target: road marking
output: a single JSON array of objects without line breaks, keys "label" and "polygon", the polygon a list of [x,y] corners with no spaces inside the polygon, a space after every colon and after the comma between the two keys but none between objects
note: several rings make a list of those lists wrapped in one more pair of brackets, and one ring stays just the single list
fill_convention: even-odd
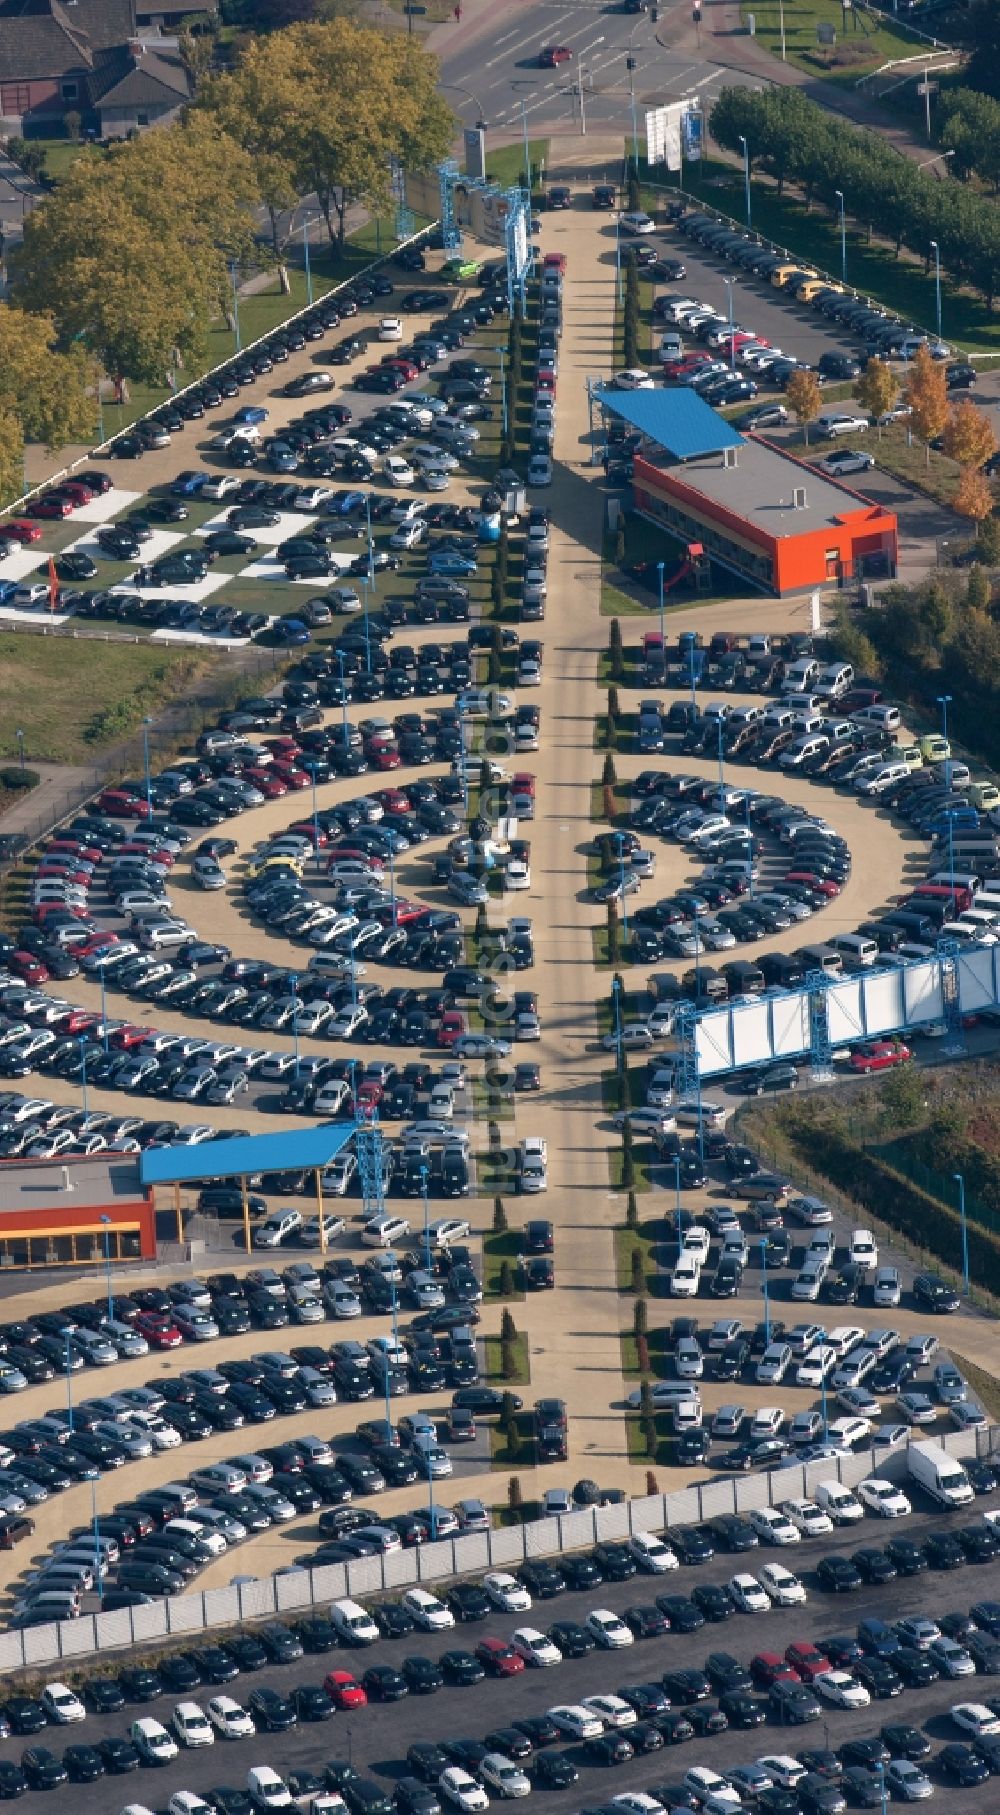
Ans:
[{"label": "road marking", "polygon": [[[543,45],[547,42],[558,41],[539,37],[537,25],[534,30],[520,39],[505,52],[488,60],[481,67],[485,69],[490,69],[498,63],[507,61],[511,54],[525,46],[533,44]],[[560,24],[563,18],[572,18],[572,13],[567,12],[559,15],[557,19],[553,21],[554,26]]]}]

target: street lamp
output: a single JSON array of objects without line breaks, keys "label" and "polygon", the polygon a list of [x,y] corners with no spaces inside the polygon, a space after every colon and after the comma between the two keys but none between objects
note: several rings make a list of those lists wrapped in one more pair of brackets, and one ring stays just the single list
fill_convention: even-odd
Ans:
[{"label": "street lamp", "polygon": [[770,1344],[770,1321],[767,1264],[767,1237],[762,1237],[760,1244],[760,1252],[762,1272],[762,1289],[764,1305],[764,1327],[765,1343]]},{"label": "street lamp", "polygon": [[846,229],[845,200],[843,192],[839,189],[834,192],[839,202],[841,249],[841,269],[842,281],[846,283]]},{"label": "street lamp", "polygon": [[618,847],[619,863],[619,875],[622,909],[623,929],[627,939],[628,929],[628,921],[627,902],[625,888],[624,834],[620,830],[615,834]]},{"label": "street lamp", "polygon": [[81,1034],[78,1039],[81,1063],[82,1109],[84,1120],[84,1129],[89,1121],[88,1109],[87,1072],[86,1058],[87,1040],[86,1034]]},{"label": "street lamp", "polygon": [[422,1165],[420,1171],[420,1179],[423,1208],[423,1225],[424,1267],[427,1272],[432,1272],[429,1229],[428,1170],[427,1165]]},{"label": "street lamp", "polygon": [[661,656],[665,662],[665,635],[664,612],[664,572],[665,564],[662,560],[657,563],[659,598],[660,636],[662,645]]},{"label": "street lamp", "polygon": [[142,727],[147,817],[152,818],[151,783],[149,748],[149,727],[153,721],[150,716],[143,716]]},{"label": "street lamp", "polygon": [[241,352],[241,338],[239,308],[239,297],[237,281],[236,265],[232,262],[229,267],[232,294],[235,348],[236,353]]},{"label": "street lamp", "polygon": [[930,245],[935,255],[935,290],[936,312],[936,326],[937,336],[940,341],[942,329],[941,263],[939,243],[935,240],[931,240]]},{"label": "street lamp", "polygon": [[738,280],[734,277],[723,277],[723,282],[727,290],[730,364],[731,370],[735,370],[735,346],[733,308],[733,297],[734,287]]},{"label": "street lamp", "polygon": [[[936,703],[940,706],[942,717],[942,735],[947,747],[948,739],[948,708],[953,696],[949,695],[937,696]],[[953,853],[954,825],[952,813],[947,813],[948,848],[948,863],[949,873],[953,873],[954,869]],[[949,755],[944,764],[946,786],[951,787],[951,763]]]},{"label": "street lamp", "polygon": [[320,213],[314,211],[304,216],[301,225],[307,298],[307,302],[310,307],[314,301],[310,259],[309,229],[314,221],[322,218]]},{"label": "street lamp", "polygon": [[959,1209],[961,1225],[962,1258],[963,1276],[963,1294],[968,1298],[970,1291],[970,1281],[968,1247],[968,1239],[965,1196],[965,1184],[963,1174],[956,1172],[952,1176],[958,1186],[959,1194]]},{"label": "street lamp", "polygon": [[23,771],[25,764],[25,732],[20,728],[15,731],[15,736],[18,742],[20,766]]},{"label": "street lamp", "polygon": [[497,343],[493,349],[499,354],[499,365],[501,388],[501,404],[502,424],[504,439],[508,434],[508,421],[506,371],[506,358],[507,348],[501,343]]},{"label": "street lamp", "polygon": [[918,171],[924,169],[942,161],[946,161],[952,159],[955,155],[954,149],[950,149],[921,161],[916,166]]},{"label": "street lamp", "polygon": [[750,178],[750,159],[747,138],[743,135],[739,135],[739,142],[743,148],[744,162],[744,178],[746,222],[748,229],[751,225],[751,201]]},{"label": "street lamp", "polygon": [[109,1322],[114,1320],[114,1303],[111,1270],[110,1239],[110,1230],[112,1223],[112,1217],[104,1212],[99,1218],[104,1234],[104,1242]]},{"label": "street lamp", "polygon": [[292,1026],[294,1054],[294,1078],[298,1080],[300,1068],[298,1018],[298,998],[297,989],[299,980],[297,974],[291,973],[289,977],[293,1003]]}]

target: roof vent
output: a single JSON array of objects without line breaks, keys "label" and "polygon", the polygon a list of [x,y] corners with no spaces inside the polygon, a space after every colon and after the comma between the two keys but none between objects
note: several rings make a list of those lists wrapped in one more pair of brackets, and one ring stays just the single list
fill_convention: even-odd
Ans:
[{"label": "roof vent", "polygon": [[793,489],[792,505],[793,509],[801,510],[807,508],[807,494],[804,487],[798,487]]},{"label": "roof vent", "polygon": [[735,468],[737,465],[737,453],[738,451],[736,446],[728,446],[723,449],[723,460],[725,468]]}]

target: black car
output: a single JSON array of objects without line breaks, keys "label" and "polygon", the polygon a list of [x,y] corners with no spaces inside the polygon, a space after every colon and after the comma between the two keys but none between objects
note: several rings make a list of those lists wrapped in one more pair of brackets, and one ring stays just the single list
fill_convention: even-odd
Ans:
[{"label": "black car", "polygon": [[783,1724],[803,1724],[822,1717],[822,1708],[816,1696],[805,1684],[779,1680],[771,1685],[769,1693],[769,1705],[775,1716]]},{"label": "black car", "polygon": [[888,1747],[892,1757],[903,1757],[917,1763],[928,1758],[932,1750],[930,1741],[922,1730],[908,1723],[887,1723],[880,1728],[880,1740]]},{"label": "black car", "polygon": [[397,1782],[393,1790],[393,1799],[401,1815],[440,1815],[441,1805],[435,1790],[416,1777],[405,1777]]},{"label": "black car", "polygon": [[167,1691],[173,1693],[185,1694],[199,1686],[202,1680],[199,1669],[191,1657],[183,1653],[165,1656],[157,1665],[157,1671]]},{"label": "black car", "polygon": [[120,1680],[126,1696],[130,1701],[141,1704],[155,1700],[164,1693],[164,1685],[158,1672],[145,1667],[125,1668],[120,1673]]},{"label": "black car", "polygon": [[962,1787],[974,1787],[985,1782],[991,1776],[989,1765],[966,1746],[955,1741],[944,1746],[933,1761],[934,1767],[946,1780]]},{"label": "black car", "polygon": [[923,1548],[929,1567],[946,1571],[950,1571],[964,1566],[968,1560],[964,1549],[958,1538],[949,1533],[941,1533],[933,1532],[924,1541]]},{"label": "black car", "polygon": [[566,1584],[564,1576],[554,1565],[539,1560],[524,1562],[518,1572],[518,1577],[534,1598],[541,1599],[553,1598],[565,1590]]},{"label": "black car", "polygon": [[407,1681],[400,1671],[389,1665],[383,1664],[372,1666],[364,1672],[362,1680],[364,1688],[370,1702],[394,1702],[402,1699],[409,1693]]},{"label": "black car", "polygon": [[691,1598],[696,1607],[704,1614],[707,1620],[714,1622],[725,1621],[735,1614],[736,1608],[732,1596],[725,1586],[713,1584],[701,1584],[693,1588]]},{"label": "black car", "polygon": [[[264,1668],[269,1662],[267,1652],[257,1638],[248,1633],[240,1633],[227,1639],[227,1648],[237,1663],[242,1673],[252,1673]],[[242,1520],[243,1514],[236,1514]]]},{"label": "black car", "polygon": [[672,1705],[688,1706],[692,1703],[709,1699],[712,1692],[712,1686],[707,1674],[697,1669],[689,1667],[678,1669],[665,1673],[662,1679],[662,1686]]},{"label": "black car", "polygon": [[853,1553],[851,1560],[865,1582],[877,1585],[883,1585],[897,1578],[898,1572],[896,1565],[886,1551],[876,1546],[866,1546]]},{"label": "black car", "polygon": [[320,1686],[306,1683],[297,1686],[291,1691],[290,1702],[297,1720],[313,1723],[323,1722],[333,1717],[336,1711],[333,1702]]},{"label": "black car", "polygon": [[618,1766],[630,1761],[635,1755],[633,1745],[623,1732],[611,1729],[584,1741],[583,1748],[588,1760],[596,1765]]},{"label": "black car", "polygon": [[30,1697],[13,1696],[3,1705],[3,1713],[13,1734],[30,1735],[41,1731],[47,1724],[46,1714],[40,1703]]},{"label": "black car", "polygon": [[97,1676],[86,1681],[83,1693],[87,1705],[98,1713],[116,1713],[125,1706],[125,1694],[121,1683],[114,1677]]},{"label": "black car", "polygon": [[959,1295],[939,1276],[933,1273],[922,1273],[915,1276],[913,1283],[913,1294],[919,1308],[938,1314],[954,1312],[958,1310],[960,1305]]},{"label": "black car", "polygon": [[841,1781],[843,1790],[848,1802],[854,1806],[864,1808],[874,1808],[882,1806],[884,1791],[881,1777],[872,1770],[856,1764],[846,1766]]},{"label": "black car", "polygon": [[476,1583],[464,1583],[458,1585],[447,1594],[446,1600],[457,1621],[466,1622],[477,1622],[488,1617],[491,1611],[491,1603],[485,1591]]},{"label": "black car", "polygon": [[428,1694],[437,1692],[444,1685],[444,1673],[436,1661],[421,1655],[412,1655],[403,1659],[400,1667],[403,1680],[411,1694]]},{"label": "black car", "polygon": [[531,1772],[537,1787],[544,1789],[565,1789],[578,1781],[579,1773],[576,1767],[565,1753],[557,1751],[541,1751],[534,1756],[531,1765]]},{"label": "black car", "polygon": [[938,1679],[940,1673],[933,1661],[926,1653],[905,1645],[895,1653],[892,1660],[892,1667],[907,1688],[923,1688]]},{"label": "black car", "polygon": [[560,1566],[568,1587],[572,1590],[579,1591],[599,1586],[605,1578],[591,1555],[574,1554],[562,1557]]},{"label": "black car", "polygon": [[710,1536],[705,1529],[694,1526],[679,1526],[671,1530],[671,1545],[683,1564],[696,1565],[710,1561],[716,1553]]},{"label": "black car", "polygon": [[252,1690],[245,1704],[259,1730],[275,1732],[285,1731],[297,1724],[297,1715],[295,1709],[287,1699],[272,1688],[262,1686]]},{"label": "black car", "polygon": [[429,1741],[417,1741],[410,1745],[406,1754],[406,1761],[410,1768],[419,1779],[428,1784],[436,1784],[442,1772],[447,1768],[449,1760],[440,1747],[436,1743]]},{"label": "black car", "polygon": [[[656,1606],[669,1620],[671,1630],[683,1633],[689,1633],[700,1629],[705,1623],[705,1615],[689,1597],[678,1594],[656,1596]],[[671,1541],[676,1542],[677,1532],[671,1531]]]},{"label": "black car", "polygon": [[466,1650],[455,1648],[444,1652],[438,1660],[446,1682],[455,1686],[471,1686],[483,1681],[486,1675],[485,1667],[475,1656]]},{"label": "black car", "polygon": [[30,1787],[39,1790],[52,1790],[68,1780],[67,1767],[46,1747],[37,1746],[26,1748],[21,1757],[21,1768]]},{"label": "black car", "polygon": [[725,1690],[719,1697],[719,1707],[726,1716],[731,1727],[741,1729],[751,1729],[764,1724],[767,1718],[767,1707],[766,1702],[744,1690]]},{"label": "black car", "polygon": [[824,1589],[836,1593],[852,1592],[861,1589],[864,1584],[864,1578],[860,1570],[850,1558],[834,1554],[821,1559],[816,1570],[817,1580]]},{"label": "black car", "polygon": [[892,1665],[887,1659],[875,1656],[866,1656],[854,1665],[854,1674],[859,1682],[866,1688],[873,1699],[889,1699],[901,1694],[904,1686],[901,1678]]},{"label": "black car", "polygon": [[623,1543],[601,1543],[596,1545],[592,1554],[594,1562],[605,1580],[611,1582],[619,1582],[629,1580],[637,1574],[638,1565],[634,1557]]},{"label": "black car", "polygon": [[234,1681],[239,1674],[239,1667],[231,1653],[223,1646],[210,1645],[193,1650],[192,1660],[199,1671],[202,1682],[214,1685],[221,1685]]},{"label": "black car", "polygon": [[890,1539],[885,1546],[886,1554],[894,1565],[899,1576],[912,1576],[926,1571],[928,1567],[927,1557],[913,1539],[902,1537]]},{"label": "black car", "polygon": [[640,1605],[627,1607],[622,1614],[622,1618],[636,1639],[659,1637],[670,1630],[670,1624],[665,1614],[655,1605]]},{"label": "black car", "polygon": [[106,1765],[100,1751],[93,1746],[80,1743],[68,1746],[63,1753],[63,1763],[70,1781],[81,1783],[93,1783],[106,1775]]},{"label": "black car", "polygon": [[737,1658],[726,1652],[714,1651],[707,1657],[705,1664],[705,1671],[716,1693],[732,1691],[750,1690],[751,1685],[750,1674]]},{"label": "black car", "polygon": [[547,1635],[566,1658],[579,1658],[594,1650],[596,1642],[591,1634],[583,1626],[571,1620],[562,1620],[553,1623],[548,1629]]},{"label": "black car", "polygon": [[0,1800],[10,1800],[19,1798],[27,1788],[27,1780],[20,1766],[9,1760],[1,1760],[0,1765]]},{"label": "black car", "polygon": [[373,1603],[370,1612],[383,1635],[390,1638],[405,1637],[415,1631],[415,1623],[408,1610],[397,1602]]}]

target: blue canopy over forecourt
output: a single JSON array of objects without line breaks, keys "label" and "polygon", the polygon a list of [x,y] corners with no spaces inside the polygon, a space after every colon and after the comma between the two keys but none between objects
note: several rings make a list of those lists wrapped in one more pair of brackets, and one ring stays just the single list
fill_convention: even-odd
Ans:
[{"label": "blue canopy over forecourt", "polygon": [[219,1138],[191,1146],[173,1145],[146,1151],[138,1158],[142,1185],[174,1185],[179,1239],[181,1234],[179,1194],[180,1184],[224,1178],[238,1178],[242,1190],[245,1245],[248,1254],[251,1250],[247,1180],[253,1175],[291,1170],[315,1172],[321,1251],[326,1245],[321,1172],[355,1135],[358,1126],[354,1121],[287,1130],[279,1133]]}]

